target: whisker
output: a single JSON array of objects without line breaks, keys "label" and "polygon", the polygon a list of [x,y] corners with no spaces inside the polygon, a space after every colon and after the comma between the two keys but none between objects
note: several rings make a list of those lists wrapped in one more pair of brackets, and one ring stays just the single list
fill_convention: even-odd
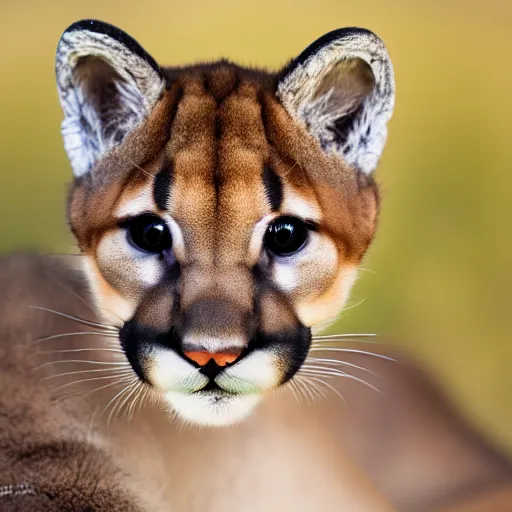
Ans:
[{"label": "whisker", "polygon": [[[314,404],[315,398],[308,386],[307,380],[304,377],[304,375],[301,375],[299,379],[297,379],[297,384],[299,384],[303,389],[303,394],[305,398],[308,405]],[[311,403],[308,398],[308,396],[311,400]]]},{"label": "whisker", "polygon": [[[109,426],[114,414],[114,419],[118,418],[122,408],[132,392],[136,387],[138,383],[138,378],[131,383],[127,386],[116,402],[109,415],[107,423]],[[120,398],[124,395],[127,395],[123,398]]]},{"label": "whisker", "polygon": [[130,376],[132,376],[133,371],[125,371],[114,374],[103,376],[77,380],[70,382],[62,384],[53,388],[52,391],[57,391],[66,387],[81,383],[116,378]]},{"label": "whisker", "polygon": [[151,178],[154,177],[153,175],[142,168],[134,162],[130,160],[131,164],[146,175],[147,176]]},{"label": "whisker", "polygon": [[307,371],[311,370],[325,375],[338,376],[348,376],[349,374],[338,369],[319,366],[309,365],[304,364],[301,368],[301,370]]},{"label": "whisker", "polygon": [[102,412],[101,416],[106,412],[111,404],[115,403],[111,410],[107,421],[107,425],[109,425],[112,418],[112,415],[118,403],[120,398],[125,392],[129,391],[134,384],[139,378],[135,378],[131,381],[118,392],[107,404],[104,408]]},{"label": "whisker", "polygon": [[381,376],[369,369],[355,364],[333,359],[319,358],[308,358],[305,362],[310,361],[324,363],[329,363],[335,365],[341,365],[350,367],[364,371],[369,373],[377,377],[383,378]]},{"label": "whisker", "polygon": [[113,326],[97,322],[90,321],[86,320],[70,315],[48,308],[40,306],[31,305],[30,308],[36,309],[54,314],[77,322],[82,324],[96,327],[101,328],[108,331],[118,333],[119,329]]},{"label": "whisker", "polygon": [[139,388],[140,386],[140,381],[138,378],[132,385],[130,391],[126,395],[123,401],[118,401],[121,403],[117,409],[116,418],[118,418],[121,414],[125,413],[128,419],[128,409],[132,402],[132,398]]},{"label": "whisker", "polygon": [[[47,270],[46,275],[51,279],[58,285],[65,289],[66,291],[70,293],[88,308],[91,312],[95,313],[94,307],[87,302],[86,299],[79,294],[70,286],[59,280]],[[69,270],[76,270],[71,267]]]},{"label": "whisker", "polygon": [[297,162],[295,162],[284,174],[283,172],[283,176],[285,176],[286,177],[294,168],[297,164]]},{"label": "whisker", "polygon": [[139,382],[139,385],[135,387],[130,396],[126,409],[126,418],[130,423],[133,417],[133,409],[140,394],[142,389]]},{"label": "whisker", "polygon": [[67,337],[87,335],[98,335],[107,338],[114,338],[119,339],[117,334],[114,335],[109,333],[105,333],[94,331],[89,331],[81,332],[67,333],[63,333],[45,337],[39,339],[32,342],[31,341],[31,345],[33,345],[46,341],[54,339]]},{"label": "whisker", "polygon": [[344,307],[342,311],[342,314],[346,311],[353,309],[363,304],[367,299],[367,297],[365,297],[355,304],[348,306]]},{"label": "whisker", "polygon": [[297,388],[298,392],[299,392],[303,399],[308,405],[309,403],[309,401],[304,388],[304,384],[302,380],[297,376],[295,377],[295,381]]},{"label": "whisker", "polygon": [[[43,377],[41,380],[47,380],[55,378],[58,378],[70,375],[82,374],[87,373],[94,373],[101,372],[116,371],[115,369],[109,368],[100,368],[102,369],[97,369],[81,370],[61,373],[59,374],[55,374]],[[128,362],[124,365],[120,365],[119,370],[125,369],[129,369],[133,372]]]},{"label": "whisker", "polygon": [[109,348],[100,347],[96,348],[86,348],[72,349],[58,350],[40,351],[36,353],[39,355],[44,355],[64,353],[85,352],[89,351],[98,352],[109,352],[116,353],[125,354],[123,350],[114,348]]},{"label": "whisker", "polygon": [[156,401],[154,397],[155,395],[151,393],[151,388],[148,386],[144,386],[145,388],[145,393],[141,401],[141,403],[139,409],[140,410],[147,405],[148,402],[153,403],[157,402]]},{"label": "whisker", "polygon": [[374,270],[361,267],[358,267],[358,271],[361,270],[361,271],[365,271],[371,273],[376,276],[377,274]]},{"label": "whisker", "polygon": [[121,413],[125,412],[126,418],[128,418],[129,410],[130,405],[134,402],[132,398],[137,391],[138,391],[139,387],[138,385],[134,385],[131,390],[126,396],[123,401],[118,410],[120,415]]},{"label": "whisker", "polygon": [[393,362],[397,362],[394,358],[380,354],[375,353],[356,349],[350,349],[335,347],[315,347],[310,348],[310,351],[331,351],[349,353],[356,353],[370,356],[374,357]]},{"label": "whisker", "polygon": [[329,376],[339,376],[345,378],[351,379],[366,385],[367,386],[380,394],[383,394],[380,390],[371,384],[364,380],[360,378],[350,374],[333,369],[325,370],[321,369],[321,367],[317,368],[309,367],[304,367],[303,365],[304,373],[311,373]]},{"label": "whisker", "polygon": [[149,393],[150,395],[150,389],[149,391],[148,386],[142,385],[143,393],[142,393],[138,404],[137,411],[139,414],[142,410],[147,404],[148,398]]},{"label": "whisker", "polygon": [[383,345],[380,341],[376,340],[364,339],[359,339],[341,338],[339,339],[334,339],[318,340],[312,339],[311,344],[312,347],[321,347],[338,346],[344,344],[348,345],[356,343],[363,345]]},{"label": "whisker", "polygon": [[321,398],[327,399],[327,397],[323,391],[322,391],[317,383],[313,381],[311,381],[310,377],[302,376],[300,377],[311,386],[311,390],[316,393],[315,394]]},{"label": "whisker", "polygon": [[360,333],[354,334],[356,333],[352,334],[340,334],[324,335],[320,335],[312,336],[312,339],[316,340],[317,339],[340,339],[345,338],[366,337],[375,337],[378,335],[374,333]]},{"label": "whisker", "polygon": [[128,419],[130,422],[132,421],[136,411],[136,407],[138,403],[139,409],[138,407],[139,412],[140,412],[142,400],[146,391],[146,389],[144,385],[140,383],[139,382],[138,390],[132,401],[132,402],[128,408]]},{"label": "whisker", "polygon": [[[69,292],[83,303],[91,312],[96,313],[98,309],[109,313],[113,315],[120,320],[123,325],[126,321],[114,312],[108,309],[100,307],[97,305],[93,306],[87,302],[85,298],[80,295],[74,290],[69,286],[58,280],[47,272],[48,277],[49,277],[60,286]],[[83,272],[81,269],[76,269],[69,267],[60,270]],[[79,256],[84,257],[84,254],[59,254],[58,256]]]},{"label": "whisker", "polygon": [[305,390],[310,398],[311,398],[311,404],[314,404],[315,400],[315,396],[314,396],[306,379],[302,378],[301,380]]},{"label": "whisker", "polygon": [[125,361],[112,362],[102,361],[80,360],[59,360],[47,362],[40,365],[34,368],[34,370],[38,370],[45,367],[58,364],[84,363],[89,364],[93,364],[113,366],[127,366],[129,362]]},{"label": "whisker", "polygon": [[90,443],[94,441],[92,436],[94,425],[95,418],[98,411],[98,406],[97,406],[94,411],[91,418],[87,432],[86,440]]},{"label": "whisker", "polygon": [[107,384],[91,390],[71,392],[66,395],[61,396],[57,397],[55,401],[58,402],[69,399],[75,397],[81,397],[89,395],[101,390],[118,385],[129,380],[131,380],[129,374],[125,377],[121,378],[117,378],[114,376],[110,376],[109,378],[115,378],[116,380]]},{"label": "whisker", "polygon": [[297,385],[294,379],[290,379],[292,380],[289,380],[286,386],[286,389],[289,389],[292,393],[298,403],[301,403],[300,400],[299,396],[297,394],[296,385]]},{"label": "whisker", "polygon": [[311,379],[318,382],[319,384],[323,384],[324,385],[330,389],[341,398],[344,403],[346,403],[346,401],[342,394],[335,388],[331,385],[318,377],[309,376],[307,377]]}]

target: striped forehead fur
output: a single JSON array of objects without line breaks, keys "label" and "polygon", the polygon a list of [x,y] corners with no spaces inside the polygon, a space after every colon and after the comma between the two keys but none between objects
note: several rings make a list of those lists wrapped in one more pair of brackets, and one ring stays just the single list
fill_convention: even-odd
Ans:
[{"label": "striped forehead fur", "polygon": [[[162,70],[173,83],[166,97],[173,98],[153,121],[157,126],[164,123],[163,117],[173,114],[168,143],[164,141],[153,147],[152,161],[139,163],[132,161],[123,182],[117,181],[106,187],[101,193],[93,187],[86,195],[89,199],[75,216],[70,210],[71,217],[75,219],[84,215],[103,218],[101,223],[80,220],[81,226],[111,225],[104,220],[114,189],[120,190],[135,180],[140,183],[152,179],[153,201],[160,211],[170,210],[180,217],[202,226],[211,226],[210,231],[224,236],[226,241],[236,233],[236,218],[240,217],[240,230],[248,223],[255,223],[267,210],[279,211],[288,183],[308,194],[317,187],[333,187],[335,194],[342,186],[346,200],[357,201],[359,186],[346,185],[353,181],[354,173],[344,171],[342,163],[334,163],[333,171],[339,184],[329,184],[328,175],[333,164],[294,123],[283,111],[271,93],[273,84],[266,74],[258,74],[224,62],[201,67],[197,66],[180,70]],[[171,187],[177,191],[173,205],[169,202]],[[319,183],[315,176],[321,174],[324,165],[327,172]],[[75,181],[75,189],[91,180]],[[216,229],[212,226],[213,212],[217,212]],[[84,207],[92,202],[102,207]],[[235,246],[228,243],[228,254]],[[239,246],[238,253],[243,252],[246,248]],[[130,144],[130,152],[137,153]],[[151,122],[146,124],[151,132]],[[123,144],[117,153],[122,153]],[[233,243],[237,245],[236,234]],[[368,183],[370,190],[375,187]]]}]

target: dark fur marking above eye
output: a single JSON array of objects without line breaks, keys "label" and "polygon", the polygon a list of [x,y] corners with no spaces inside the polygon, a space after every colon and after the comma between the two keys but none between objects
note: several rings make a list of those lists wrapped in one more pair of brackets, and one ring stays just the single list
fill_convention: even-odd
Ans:
[{"label": "dark fur marking above eye", "polygon": [[267,198],[270,204],[272,211],[277,211],[280,209],[283,199],[283,187],[281,179],[269,166],[265,166],[263,173],[263,182],[265,189]]},{"label": "dark fur marking above eye", "polygon": [[153,194],[154,200],[159,210],[167,210],[170,196],[170,191],[173,175],[172,164],[167,160],[160,172],[155,176]]}]

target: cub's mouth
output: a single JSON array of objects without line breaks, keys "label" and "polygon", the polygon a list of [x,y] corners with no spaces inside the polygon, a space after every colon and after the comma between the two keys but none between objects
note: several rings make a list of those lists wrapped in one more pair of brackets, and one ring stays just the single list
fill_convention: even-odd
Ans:
[{"label": "cub's mouth", "polygon": [[192,424],[216,426],[229,425],[243,420],[251,413],[265,394],[285,384],[299,370],[307,355],[311,340],[310,328],[299,326],[290,332],[269,336],[259,333],[244,350],[234,347],[222,351],[210,352],[203,350],[183,350],[183,338],[175,328],[166,333],[158,333],[142,326],[132,319],[124,325],[120,332],[121,345],[134,371],[141,381],[152,387],[154,391],[178,417]]}]

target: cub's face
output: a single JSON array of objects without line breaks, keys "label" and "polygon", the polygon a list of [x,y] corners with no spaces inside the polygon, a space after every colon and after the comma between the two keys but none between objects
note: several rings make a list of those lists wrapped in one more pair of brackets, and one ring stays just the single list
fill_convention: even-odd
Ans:
[{"label": "cub's face", "polygon": [[358,29],[344,29],[322,37],[277,75],[243,69],[227,62],[177,69],[162,69],[133,39],[112,26],[91,20],[72,25],[63,35],[57,51],[57,80],[65,118],[62,131],[75,176],[69,200],[69,221],[86,260],[93,295],[101,315],[119,328],[119,342],[136,375],[182,417],[197,424],[224,425],[244,418],[267,392],[288,382],[301,367],[309,351],[312,327],[335,317],[345,302],[356,276],[357,267],[374,235],[378,208],[377,190],[371,175],[383,148],[394,99],[393,71],[384,45],[373,33]]}]

